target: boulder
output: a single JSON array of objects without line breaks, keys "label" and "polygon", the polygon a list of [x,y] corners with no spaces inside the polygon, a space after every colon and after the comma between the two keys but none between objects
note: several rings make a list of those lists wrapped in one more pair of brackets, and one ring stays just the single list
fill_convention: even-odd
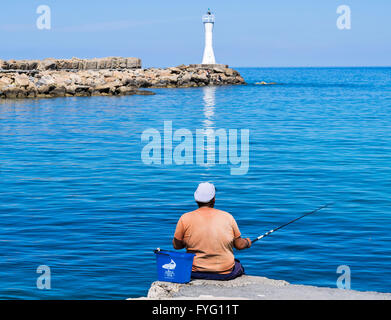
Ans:
[{"label": "boulder", "polygon": [[125,86],[123,86],[119,87],[116,91],[117,91],[117,94],[122,95],[131,95],[136,94],[137,91],[134,88]]},{"label": "boulder", "polygon": [[50,95],[53,97],[63,97],[67,94],[65,93],[67,92],[65,87],[63,86],[58,86],[60,87],[55,87],[54,89],[50,91]]},{"label": "boulder", "polygon": [[11,70],[17,70],[17,61],[15,60],[10,60],[7,62],[8,68],[6,69]]},{"label": "boulder", "polygon": [[39,69],[42,70],[53,70],[57,69],[57,63],[55,59],[48,58],[40,62]]},{"label": "boulder", "polygon": [[136,89],[135,94],[140,95],[155,95],[156,93],[151,91],[143,90],[137,90]]},{"label": "boulder", "polygon": [[32,60],[27,62],[28,64],[28,70],[37,70],[39,66],[39,61],[37,60]]},{"label": "boulder", "polygon": [[0,89],[3,86],[4,87],[9,85],[13,83],[13,80],[10,80],[12,79],[6,76],[2,76],[4,77],[0,77]]},{"label": "boulder", "polygon": [[45,85],[37,86],[37,92],[40,94],[49,94],[50,92],[51,91],[55,89],[57,87],[53,84],[49,85]]},{"label": "boulder", "polygon": [[106,84],[99,85],[93,88],[93,91],[96,92],[107,94],[114,93],[116,89],[116,85],[114,83],[110,82],[108,83],[104,83]]},{"label": "boulder", "polygon": [[195,73],[191,76],[191,80],[195,81],[196,82],[201,82],[208,83],[209,81],[209,79],[206,73],[207,72],[204,72],[200,73]]},{"label": "boulder", "polygon": [[28,97],[27,96],[27,91],[23,88],[14,86],[10,86],[2,92],[7,99],[15,99],[20,98],[20,99]]},{"label": "boulder", "polygon": [[229,77],[233,77],[235,75],[234,70],[230,68],[226,68],[224,71],[225,75]]},{"label": "boulder", "polygon": [[224,73],[226,69],[222,67],[218,66],[214,66],[212,70],[217,73]]},{"label": "boulder", "polygon": [[170,70],[171,73],[175,74],[179,74],[183,71],[179,68],[177,67],[172,67],[167,69]]},{"label": "boulder", "polygon": [[91,87],[87,86],[79,85],[80,86],[75,86],[75,95],[78,96],[90,96],[92,92],[93,91]]},{"label": "boulder", "polygon": [[27,75],[25,74],[17,74],[15,77],[15,85],[19,87],[25,87],[29,86],[30,82],[30,81]]},{"label": "boulder", "polygon": [[54,84],[55,82],[52,76],[45,74],[47,75],[43,75],[36,83],[37,86],[41,86],[50,85]]},{"label": "boulder", "polygon": [[186,73],[182,76],[181,81],[182,83],[186,83],[190,82],[192,78],[192,74],[190,73]]}]

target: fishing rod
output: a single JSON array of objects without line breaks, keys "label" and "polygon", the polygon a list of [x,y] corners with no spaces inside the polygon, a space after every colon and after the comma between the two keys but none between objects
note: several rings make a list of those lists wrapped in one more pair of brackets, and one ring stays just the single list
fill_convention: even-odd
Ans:
[{"label": "fishing rod", "polygon": [[323,209],[332,205],[334,203],[328,203],[330,204],[326,204],[310,212],[306,213],[303,215],[287,223],[269,231],[253,240],[252,239],[252,243],[253,243],[263,238],[280,229],[300,219],[304,217],[315,213]]}]

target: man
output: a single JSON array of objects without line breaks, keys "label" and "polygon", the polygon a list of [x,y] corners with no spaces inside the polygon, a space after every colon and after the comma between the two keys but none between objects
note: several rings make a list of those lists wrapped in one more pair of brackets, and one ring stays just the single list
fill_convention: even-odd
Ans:
[{"label": "man", "polygon": [[175,249],[187,248],[187,252],[195,254],[192,270],[192,278],[199,279],[222,280],[230,280],[244,274],[244,269],[239,260],[234,259],[233,247],[239,250],[251,247],[251,240],[248,238],[241,238],[241,234],[234,218],[228,213],[220,210],[214,209],[216,188],[210,183],[200,183],[193,196],[199,207],[197,210],[183,214],[178,222],[174,236],[173,245]]}]

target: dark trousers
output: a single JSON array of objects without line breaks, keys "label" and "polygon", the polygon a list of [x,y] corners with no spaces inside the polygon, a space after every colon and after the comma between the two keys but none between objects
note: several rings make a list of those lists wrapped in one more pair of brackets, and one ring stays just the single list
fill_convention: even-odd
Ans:
[{"label": "dark trousers", "polygon": [[239,260],[235,259],[235,263],[234,267],[230,273],[226,274],[221,274],[210,272],[192,272],[191,274],[191,278],[194,279],[216,280],[231,280],[236,278],[244,274],[245,274],[244,268],[240,262]]}]

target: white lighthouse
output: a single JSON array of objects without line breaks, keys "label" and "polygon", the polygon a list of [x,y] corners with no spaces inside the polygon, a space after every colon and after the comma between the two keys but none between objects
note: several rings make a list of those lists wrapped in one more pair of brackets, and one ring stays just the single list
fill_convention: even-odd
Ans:
[{"label": "white lighthouse", "polygon": [[205,46],[202,64],[216,64],[213,48],[213,30],[215,19],[215,17],[211,12],[209,8],[208,11],[203,17],[202,20],[204,24],[205,30]]}]

